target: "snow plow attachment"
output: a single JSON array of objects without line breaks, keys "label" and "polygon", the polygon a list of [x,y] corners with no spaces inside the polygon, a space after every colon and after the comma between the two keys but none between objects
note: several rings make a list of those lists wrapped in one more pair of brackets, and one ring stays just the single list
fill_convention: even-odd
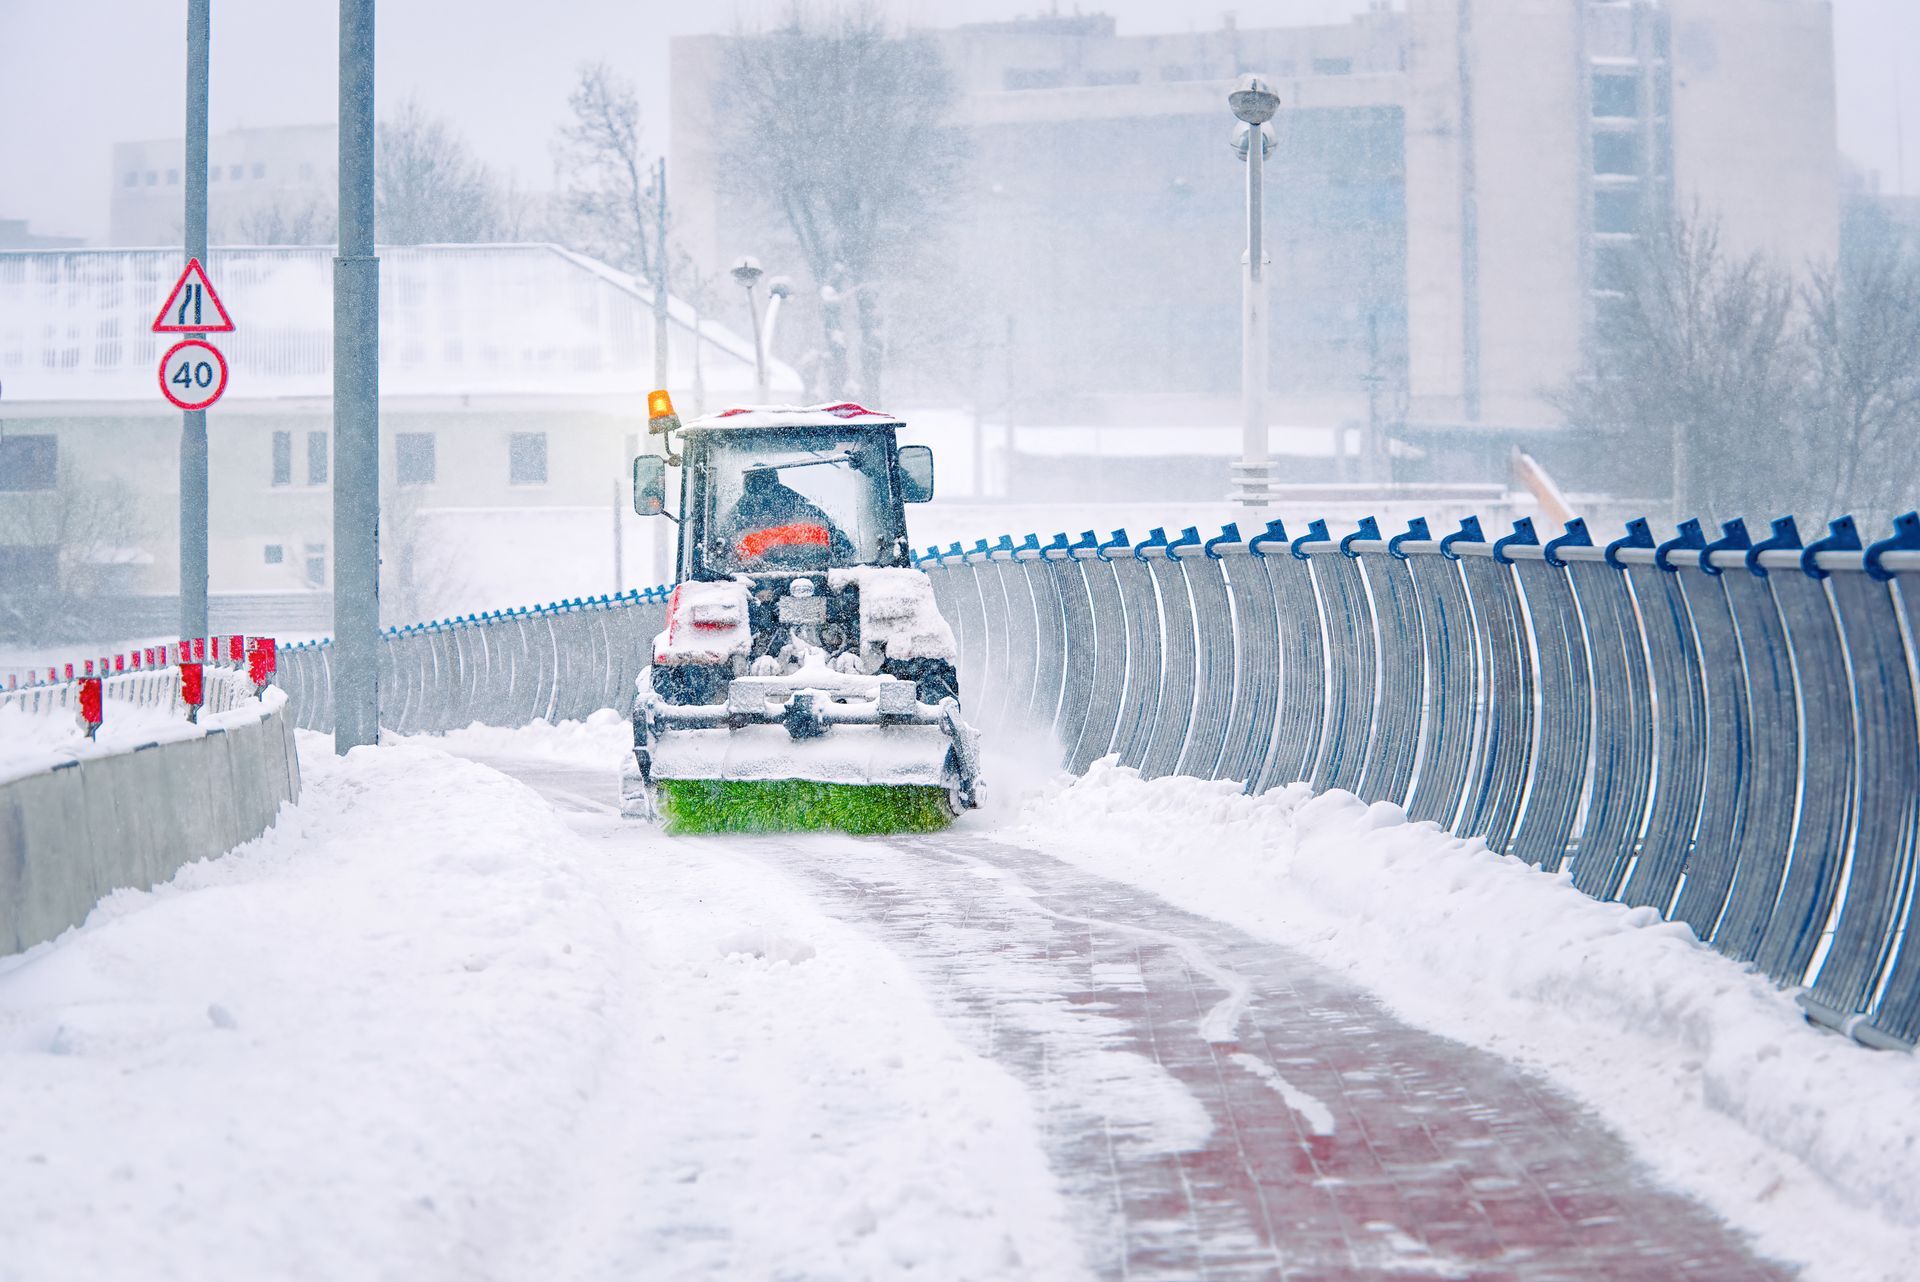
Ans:
[{"label": "snow plow attachment", "polygon": [[634,759],[622,786],[625,813],[660,819],[674,832],[755,832],[832,829],[854,833],[921,832],[942,828],[962,811],[980,804],[978,737],[950,696],[935,706],[918,701],[915,683],[889,676],[838,672],[816,661],[788,675],[734,678],[722,704],[671,704],[652,690],[650,674],[643,679],[634,714]]}]

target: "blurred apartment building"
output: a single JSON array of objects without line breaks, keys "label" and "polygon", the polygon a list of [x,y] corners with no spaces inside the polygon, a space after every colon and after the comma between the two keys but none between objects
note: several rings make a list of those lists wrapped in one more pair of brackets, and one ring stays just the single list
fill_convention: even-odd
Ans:
[{"label": "blurred apartment building", "polygon": [[[326,211],[318,237],[305,243],[322,243],[332,238],[331,211],[337,186],[337,128],[330,124],[238,129],[209,136],[209,231],[213,241],[226,244],[264,243],[280,239],[287,224],[309,211]],[[117,246],[163,246],[180,244],[182,238],[184,141],[177,138],[119,143],[113,147],[108,243]]]},{"label": "blurred apartment building", "polygon": [[[646,393],[654,386],[654,293],[632,277],[551,244],[382,246],[380,309],[384,602],[391,623],[652,582],[654,542],[673,537],[669,523],[625,519],[631,459],[646,447]],[[0,251],[0,629],[41,584],[86,583],[101,636],[166,632],[176,614],[180,413],[162,398],[157,364],[175,338],[149,329],[182,265],[178,248]],[[216,628],[301,636],[328,631],[332,597],[332,247],[215,247],[206,265],[238,331],[213,337],[231,370],[225,396],[208,412],[211,608]],[[669,298],[670,382],[688,413],[749,396],[756,382],[753,344]],[[777,363],[768,372],[777,396],[797,395],[799,377]]]},{"label": "blurred apartment building", "polygon": [[[1386,427],[1421,455],[1498,460],[1509,442],[1557,423],[1549,393],[1574,373],[1644,229],[1673,212],[1715,218],[1734,252],[1764,251],[1796,265],[1830,258],[1837,248],[1839,187],[1831,19],[1825,0],[1408,0],[1337,25],[1129,36],[1103,15],[1043,17],[933,31],[957,80],[973,158],[946,253],[957,268],[943,298],[988,345],[988,381],[1005,361],[1004,412],[1031,424],[1157,424],[1176,431],[1237,421],[1245,171],[1230,149],[1226,94],[1241,73],[1264,75],[1284,100],[1267,186],[1266,235],[1272,261],[1272,420],[1278,428]],[[775,220],[724,192],[712,139],[726,37],[678,37],[672,47],[672,142],[680,223],[709,262],[753,251],[774,271],[799,266]],[[917,396],[931,374],[894,380]]]}]

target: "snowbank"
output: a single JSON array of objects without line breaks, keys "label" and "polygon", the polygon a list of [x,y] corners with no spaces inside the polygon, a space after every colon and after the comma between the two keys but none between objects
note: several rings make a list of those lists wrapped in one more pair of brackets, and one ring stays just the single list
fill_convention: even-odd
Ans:
[{"label": "snowbank", "polygon": [[212,1281],[267,1278],[549,1279],[657,1277],[1077,1277],[1081,1271],[1023,1093],[1002,1071],[959,1048],[899,961],[748,860],[694,842],[635,851],[632,826],[607,819],[605,844],[580,835],[524,784],[415,742],[331,757],[324,737],[302,735],[306,794],[271,833],[226,858],[191,865],[155,891],[111,894],[82,927],[0,964],[0,1277],[10,1282],[79,1278]]},{"label": "snowbank", "polygon": [[1662,923],[1653,911],[1599,903],[1577,892],[1565,875],[1548,875],[1428,824],[1409,824],[1400,809],[1335,792],[1312,798],[1304,785],[1248,799],[1235,784],[1181,779],[1141,780],[1135,772],[1103,761],[1078,781],[1057,783],[1027,802],[1001,835],[1150,889],[1179,904],[1290,945],[1369,987],[1404,1019],[1536,1068],[1590,1105],[1628,1140],[1664,1182],[1692,1193],[1756,1239],[1765,1252],[1804,1264],[1811,1279],[1908,1279],[1920,1254],[1920,1059],[1866,1050],[1806,1025],[1786,992],[1698,943],[1685,925]]},{"label": "snowbank", "polygon": [[599,709],[583,721],[565,720],[553,725],[540,718],[522,728],[491,727],[478,722],[442,735],[425,735],[396,740],[430,746],[438,745],[457,756],[554,762],[558,764],[602,767],[617,773],[632,750],[632,728],[627,716],[613,709]]}]

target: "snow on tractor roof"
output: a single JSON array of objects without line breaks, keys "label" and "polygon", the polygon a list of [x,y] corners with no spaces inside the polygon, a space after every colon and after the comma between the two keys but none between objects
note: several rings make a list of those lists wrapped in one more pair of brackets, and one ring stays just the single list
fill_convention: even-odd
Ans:
[{"label": "snow on tractor roof", "polygon": [[687,430],[783,427],[814,427],[904,425],[898,417],[850,402],[808,406],[743,406],[731,407],[693,420],[686,425]]}]

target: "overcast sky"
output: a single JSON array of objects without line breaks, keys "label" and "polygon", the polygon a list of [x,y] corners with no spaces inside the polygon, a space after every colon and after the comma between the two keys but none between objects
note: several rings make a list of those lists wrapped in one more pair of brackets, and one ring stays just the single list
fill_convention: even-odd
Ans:
[{"label": "overcast sky", "polygon": [[[604,57],[641,83],[651,139],[664,144],[668,37],[724,29],[756,18],[769,4],[666,0],[389,0],[380,7],[378,93],[383,106],[410,94],[456,122],[485,159],[538,189],[552,186],[550,147],[577,66]],[[29,218],[33,231],[100,239],[106,230],[111,143],[181,135],[185,3],[168,0],[0,0],[0,218]],[[335,113],[336,4],[323,0],[235,3],[213,0],[212,129],[330,121]],[[1895,189],[1901,169],[1900,106],[1905,114],[1905,191],[1920,192],[1920,0],[1836,0],[1841,143],[1850,157]],[[1247,0],[1231,6],[1176,0],[1088,0],[1082,7],[1114,14],[1123,33],[1215,28],[1230,7],[1248,28],[1334,20],[1367,7],[1367,0]],[[1044,11],[1046,0],[887,0],[895,15],[920,23],[944,25]]]}]

